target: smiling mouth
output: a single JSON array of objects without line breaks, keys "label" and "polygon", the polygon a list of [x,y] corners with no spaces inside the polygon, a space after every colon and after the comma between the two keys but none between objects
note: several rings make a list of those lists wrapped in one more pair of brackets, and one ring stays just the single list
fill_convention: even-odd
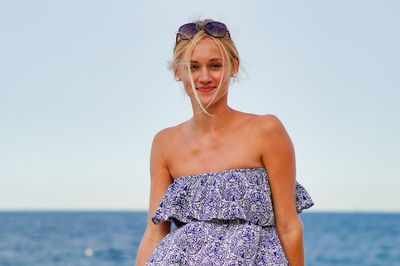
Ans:
[{"label": "smiling mouth", "polygon": [[209,92],[215,89],[215,87],[199,87],[195,89],[199,91],[202,92]]}]

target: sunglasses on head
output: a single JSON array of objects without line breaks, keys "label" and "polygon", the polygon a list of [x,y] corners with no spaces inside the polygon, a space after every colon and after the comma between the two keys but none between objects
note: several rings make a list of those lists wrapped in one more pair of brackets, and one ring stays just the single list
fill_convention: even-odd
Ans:
[{"label": "sunglasses on head", "polygon": [[230,38],[229,30],[228,32],[226,25],[221,22],[213,21],[207,23],[203,25],[195,24],[197,23],[188,23],[181,26],[178,30],[178,32],[176,36],[176,42],[177,42],[179,38],[183,40],[187,40],[191,39],[200,31],[204,29],[205,32],[209,35],[216,38],[224,38],[227,33]]}]

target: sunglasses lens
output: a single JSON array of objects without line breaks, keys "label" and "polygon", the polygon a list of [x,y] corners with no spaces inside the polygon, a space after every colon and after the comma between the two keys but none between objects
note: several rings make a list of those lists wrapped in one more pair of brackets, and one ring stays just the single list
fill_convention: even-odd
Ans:
[{"label": "sunglasses lens", "polygon": [[205,25],[204,24],[204,28],[207,32],[209,34],[214,37],[219,38],[221,38],[225,36],[227,32],[227,28],[226,25],[220,22],[210,22]]},{"label": "sunglasses lens", "polygon": [[198,25],[197,25],[194,23],[190,23],[183,25],[179,28],[178,33],[180,38],[184,40],[187,40],[193,38],[199,31]]},{"label": "sunglasses lens", "polygon": [[203,29],[211,36],[218,38],[223,38],[228,32],[226,25],[220,22],[214,21],[208,23],[203,26],[201,26],[195,23],[190,23],[182,25],[179,29],[177,35],[176,41],[178,41],[178,37],[183,40],[187,40],[191,39],[202,29]]}]

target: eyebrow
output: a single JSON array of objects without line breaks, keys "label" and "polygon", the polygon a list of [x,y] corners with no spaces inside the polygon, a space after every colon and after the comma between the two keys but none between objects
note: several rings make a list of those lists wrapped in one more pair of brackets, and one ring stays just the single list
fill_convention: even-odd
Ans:
[{"label": "eyebrow", "polygon": [[[211,62],[220,61],[223,59],[219,58],[213,58],[209,60]],[[189,62],[194,63],[199,63],[199,62],[195,60],[192,60]]]}]

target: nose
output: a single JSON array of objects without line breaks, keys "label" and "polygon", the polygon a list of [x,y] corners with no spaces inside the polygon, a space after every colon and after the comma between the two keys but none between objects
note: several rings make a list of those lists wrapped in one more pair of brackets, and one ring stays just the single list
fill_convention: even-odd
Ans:
[{"label": "nose", "polygon": [[211,82],[212,81],[212,77],[210,72],[209,69],[205,68],[202,68],[199,74],[199,82],[203,83],[201,84],[206,84]]}]

